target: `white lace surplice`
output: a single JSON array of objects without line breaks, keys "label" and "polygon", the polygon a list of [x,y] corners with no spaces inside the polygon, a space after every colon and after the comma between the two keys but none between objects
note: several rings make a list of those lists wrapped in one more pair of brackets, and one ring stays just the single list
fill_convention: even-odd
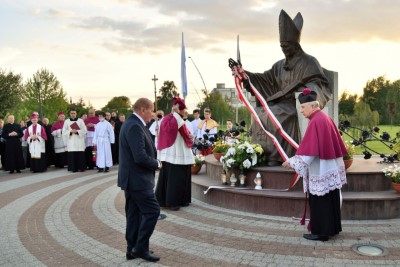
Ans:
[{"label": "white lace surplice", "polygon": [[[185,165],[190,165],[194,164],[194,157],[191,148],[188,147],[180,133],[178,131],[176,139],[173,145],[167,148],[157,151],[157,158],[161,161],[165,161],[172,164]],[[178,113],[174,112],[173,114],[178,123],[178,128],[182,127],[185,123]]]},{"label": "white lace surplice", "polygon": [[305,156],[297,155],[289,159],[290,166],[301,176],[303,177],[303,184],[304,192],[308,192],[314,195],[322,196],[333,190],[342,188],[342,185],[347,183],[346,174],[343,160],[340,158],[326,160],[322,160],[317,156]]}]

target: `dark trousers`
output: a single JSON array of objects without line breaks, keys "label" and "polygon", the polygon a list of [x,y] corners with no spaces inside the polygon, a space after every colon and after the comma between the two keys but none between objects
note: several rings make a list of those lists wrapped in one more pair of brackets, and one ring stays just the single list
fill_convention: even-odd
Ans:
[{"label": "dark trousers", "polygon": [[84,151],[75,151],[71,152],[68,152],[68,171],[76,172],[79,171],[83,171],[86,169],[86,165],[85,160]]},{"label": "dark trousers", "polygon": [[0,150],[1,164],[3,169],[5,170],[6,166],[5,168],[5,143],[0,143]]},{"label": "dark trousers", "polygon": [[127,222],[126,229],[127,251],[131,251],[134,247],[138,253],[145,253],[149,251],[149,240],[155,228],[160,212],[160,207],[157,201],[153,189],[137,191],[125,191],[125,196],[126,200],[125,209]]},{"label": "dark trousers", "polygon": [[88,169],[94,169],[95,165],[95,164],[93,160],[93,147],[91,146],[87,147],[86,146],[85,153],[85,158],[86,164]]},{"label": "dark trousers", "polygon": [[59,153],[55,153],[54,159],[55,161],[55,167],[60,168],[64,168],[67,164],[68,166],[68,152],[63,152]]}]

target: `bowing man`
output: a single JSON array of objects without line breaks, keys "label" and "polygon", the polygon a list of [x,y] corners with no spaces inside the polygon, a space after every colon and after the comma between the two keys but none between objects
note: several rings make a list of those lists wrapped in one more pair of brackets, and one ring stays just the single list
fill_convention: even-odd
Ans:
[{"label": "bowing man", "polygon": [[155,171],[161,168],[161,162],[156,159],[156,150],[150,133],[145,124],[150,121],[154,107],[152,101],[146,98],[140,98],[135,103],[133,107],[134,112],[123,124],[120,131],[119,152],[118,186],[125,192],[126,232],[125,236],[127,243],[127,249],[126,256],[127,260],[138,258],[153,262],[161,259],[149,250],[149,240],[153,232],[160,214],[160,207],[154,194],[154,189]]}]

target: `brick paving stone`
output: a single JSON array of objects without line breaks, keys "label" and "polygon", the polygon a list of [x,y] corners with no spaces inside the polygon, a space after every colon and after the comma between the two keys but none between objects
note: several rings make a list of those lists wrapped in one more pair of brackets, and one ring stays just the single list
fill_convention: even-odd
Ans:
[{"label": "brick paving stone", "polygon": [[[0,173],[0,245],[0,266],[244,266],[400,266],[400,219],[369,221],[343,221],[343,233],[327,242],[308,241],[301,237],[306,228],[290,218],[248,213],[212,206],[194,199],[191,205],[176,212],[162,210],[167,216],[166,220],[159,222],[150,242],[151,249],[161,256],[161,262],[151,263],[141,260],[125,261],[126,244],[124,239],[125,225],[123,192],[116,186],[116,168],[106,175],[95,172],[75,173],[50,168],[46,173],[40,174],[23,173],[12,177]],[[389,252],[386,257],[369,257],[356,254],[351,250],[351,246],[359,243],[374,243],[386,247]]]}]

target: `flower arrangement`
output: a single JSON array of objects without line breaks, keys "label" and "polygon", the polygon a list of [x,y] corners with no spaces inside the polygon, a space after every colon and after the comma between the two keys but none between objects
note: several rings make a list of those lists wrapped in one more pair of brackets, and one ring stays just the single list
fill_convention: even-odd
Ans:
[{"label": "flower arrangement", "polygon": [[394,183],[400,184],[400,166],[398,166],[395,164],[392,166],[390,166],[386,168],[382,169],[383,172],[387,178],[392,179],[390,180]]},{"label": "flower arrangement", "polygon": [[351,142],[347,141],[345,141],[345,145],[348,155],[344,156],[343,159],[343,160],[347,160],[352,159],[355,153],[355,147]]},{"label": "flower arrangement", "polygon": [[229,148],[224,156],[220,160],[223,165],[224,170],[229,171],[237,169],[243,172],[245,168],[246,170],[257,164],[260,159],[263,152],[262,147],[258,144],[251,144],[247,142],[237,144]]},{"label": "flower arrangement", "polygon": [[214,145],[214,147],[212,151],[214,153],[221,153],[225,154],[231,146],[227,143],[221,142],[222,141],[217,141]]},{"label": "flower arrangement", "polygon": [[205,160],[204,156],[199,154],[195,156],[194,155],[195,163],[191,166],[196,167],[200,167],[204,164]]}]

